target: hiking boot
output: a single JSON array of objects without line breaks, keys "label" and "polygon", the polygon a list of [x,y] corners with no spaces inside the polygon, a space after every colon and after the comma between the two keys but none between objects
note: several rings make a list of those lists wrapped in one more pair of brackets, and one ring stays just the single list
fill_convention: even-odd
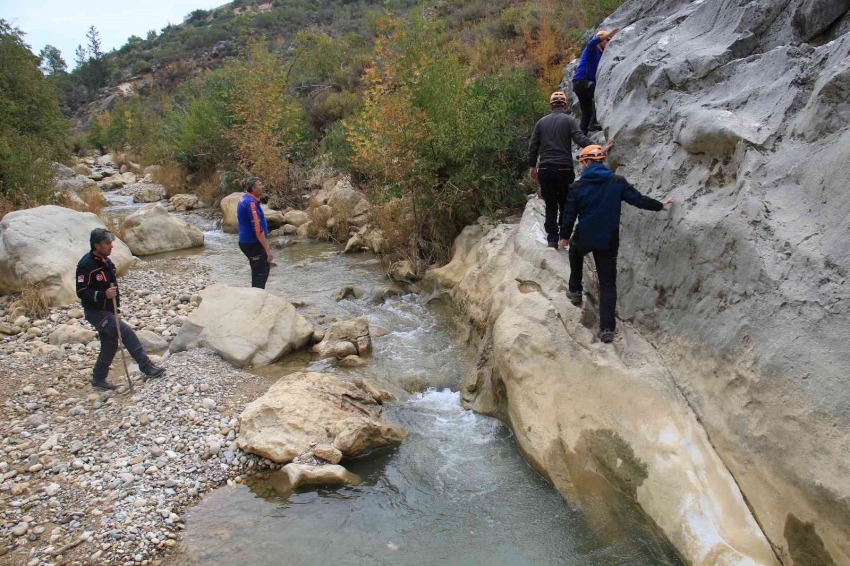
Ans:
[{"label": "hiking boot", "polygon": [[160,367],[152,365],[143,372],[145,379],[152,378],[158,378],[162,377],[165,373],[165,368]]},{"label": "hiking boot", "polygon": [[95,380],[91,380],[91,385],[96,389],[107,391],[111,391],[117,389],[117,386],[111,383],[106,380],[100,381]]},{"label": "hiking boot", "polygon": [[599,336],[600,340],[604,343],[612,343],[614,336],[614,331],[609,329],[604,329],[600,331]]},{"label": "hiking boot", "polygon": [[567,297],[573,305],[578,306],[582,306],[582,301],[583,293],[582,291],[574,292],[569,290],[565,293]]}]

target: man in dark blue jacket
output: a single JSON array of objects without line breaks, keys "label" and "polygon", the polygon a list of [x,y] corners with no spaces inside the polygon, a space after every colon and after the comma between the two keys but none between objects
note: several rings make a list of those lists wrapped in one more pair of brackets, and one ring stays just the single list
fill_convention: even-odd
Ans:
[{"label": "man in dark blue jacket", "polygon": [[594,99],[597,70],[603,53],[608,43],[620,29],[616,28],[609,32],[604,30],[599,31],[595,37],[590,41],[584,49],[572,80],[573,90],[578,98],[582,114],[580,129],[586,136],[591,129],[596,130],[601,129],[596,121]]},{"label": "man in dark blue jacket", "polygon": [[[623,201],[638,208],[654,211],[668,210],[673,201],[671,197],[664,203],[643,195],[627,182],[624,177],[615,174],[603,163],[607,156],[600,145],[590,145],[582,150],[579,160],[584,169],[579,180],[572,185],[561,222],[559,249],[569,246],[570,276],[567,297],[577,306],[582,304],[582,277],[583,259],[589,252],[593,254],[600,286],[600,339],[607,344],[613,340],[615,328],[616,288],[616,277],[621,205]],[[573,234],[573,227],[577,218],[579,223]]]},{"label": "man in dark blue jacket", "polygon": [[264,289],[268,278],[273,257],[267,241],[268,227],[260,201],[264,193],[264,187],[261,177],[250,177],[246,183],[246,191],[242,196],[237,206],[237,214],[239,233],[239,246],[241,250],[248,258],[252,274],[252,287]]},{"label": "man in dark blue jacket", "polygon": [[[101,345],[100,353],[93,369],[92,386],[98,389],[113,390],[118,387],[107,381],[110,366],[118,349],[118,322],[113,307],[113,299],[116,305],[120,307],[120,294],[118,289],[115,266],[109,258],[113,248],[114,235],[104,228],[93,229],[90,235],[90,251],[79,261],[76,271],[76,293],[82,303],[85,319],[96,329]],[[140,371],[148,377],[161,377],[165,370],[152,364],[140,341],[131,327],[122,321],[120,325],[121,338],[124,346],[138,364]]]}]

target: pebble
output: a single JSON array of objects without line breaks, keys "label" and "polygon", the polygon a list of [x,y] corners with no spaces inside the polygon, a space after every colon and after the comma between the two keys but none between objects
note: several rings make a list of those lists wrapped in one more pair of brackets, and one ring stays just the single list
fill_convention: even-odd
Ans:
[{"label": "pebble", "polygon": [[29,524],[25,522],[19,522],[12,530],[12,534],[18,537],[26,535],[29,529]]}]

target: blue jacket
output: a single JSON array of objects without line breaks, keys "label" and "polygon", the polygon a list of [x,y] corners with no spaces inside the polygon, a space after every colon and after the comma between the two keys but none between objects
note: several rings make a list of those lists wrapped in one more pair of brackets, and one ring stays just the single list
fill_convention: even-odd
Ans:
[{"label": "blue jacket", "polygon": [[597,36],[592,39],[583,50],[578,66],[573,77],[573,81],[582,80],[596,81],[597,69],[603,53],[600,44],[601,38]]},{"label": "blue jacket", "polygon": [[[643,195],[627,182],[624,177],[614,174],[605,164],[596,162],[588,167],[571,187],[564,210],[560,230],[560,239],[571,239],[572,243],[586,249],[616,249],[619,245],[619,227],[622,201],[641,209],[659,211],[663,209],[663,203]],[[576,218],[578,218],[578,226],[572,235]]]},{"label": "blue jacket", "polygon": [[268,235],[268,226],[260,203],[256,197],[246,192],[242,196],[237,206],[237,215],[239,231],[239,243],[259,243],[259,234]]}]

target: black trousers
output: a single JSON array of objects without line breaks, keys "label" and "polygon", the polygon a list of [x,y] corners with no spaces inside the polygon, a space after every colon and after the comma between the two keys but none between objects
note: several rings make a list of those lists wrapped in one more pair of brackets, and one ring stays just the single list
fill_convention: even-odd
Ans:
[{"label": "black trousers", "polygon": [[616,281],[618,248],[603,250],[582,248],[571,241],[569,251],[570,271],[569,290],[574,293],[582,292],[583,266],[583,259],[589,252],[593,255],[600,287],[599,292],[600,298],[599,302],[600,330],[608,329],[612,331],[616,329],[615,315],[617,298]]},{"label": "black trousers", "polygon": [[588,134],[589,126],[596,123],[595,106],[594,102],[595,82],[587,80],[573,81],[573,89],[579,101],[582,115],[580,123],[580,129],[586,135]]},{"label": "black trousers", "polygon": [[247,256],[251,268],[252,276],[251,285],[255,288],[264,289],[269,275],[270,267],[265,250],[260,243],[245,243],[239,242],[240,250]]},{"label": "black trousers", "polygon": [[[109,368],[118,350],[118,332],[115,315],[112,311],[107,311],[84,309],[85,318],[97,331],[101,346],[100,353],[93,369],[93,381],[101,382],[107,379]],[[136,334],[130,326],[121,321],[120,326],[121,338],[123,345],[128,351],[136,362],[143,373],[150,373],[153,366]]]},{"label": "black trousers", "polygon": [[570,185],[574,182],[575,176],[572,168],[560,168],[556,166],[544,166],[538,167],[538,180],[540,184],[542,197],[545,203],[545,220],[544,227],[547,234],[547,240],[549,244],[556,243],[558,239],[560,216],[565,205]]}]

